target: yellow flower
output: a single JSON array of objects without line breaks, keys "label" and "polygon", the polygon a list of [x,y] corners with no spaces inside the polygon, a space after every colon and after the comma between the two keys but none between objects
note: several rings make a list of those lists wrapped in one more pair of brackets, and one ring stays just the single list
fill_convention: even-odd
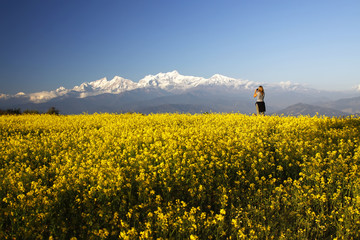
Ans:
[{"label": "yellow flower", "polygon": [[200,239],[195,235],[190,235],[190,240],[195,240]]}]

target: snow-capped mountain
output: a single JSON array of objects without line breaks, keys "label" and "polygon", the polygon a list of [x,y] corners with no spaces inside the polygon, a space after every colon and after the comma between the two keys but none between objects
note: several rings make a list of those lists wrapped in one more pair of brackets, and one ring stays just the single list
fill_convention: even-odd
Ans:
[{"label": "snow-capped mountain", "polygon": [[139,81],[138,86],[139,88],[143,88],[152,87],[159,88],[164,90],[173,91],[182,91],[195,87],[207,79],[201,77],[185,76],[181,75],[176,71],[172,71],[174,72],[164,73],[160,73],[156,75],[149,75]]},{"label": "snow-capped mountain", "polygon": [[88,83],[83,83],[79,86],[75,86],[72,90],[74,92],[78,92],[80,93],[79,97],[82,98],[90,96],[94,96],[105,93],[110,93],[117,94],[125,91],[129,91],[137,88],[138,84],[133,82],[133,81],[117,76],[116,76],[111,80],[109,81],[105,78]]},{"label": "snow-capped mountain", "polygon": [[232,78],[218,74],[213,75],[211,78],[207,79],[202,77],[186,76],[181,75],[176,71],[166,73],[160,73],[156,75],[149,75],[139,81],[138,87],[158,87],[164,90],[173,91],[184,91],[193,88],[201,86],[224,86],[229,87],[249,89],[250,87],[254,87],[257,83],[247,80],[238,79]]},{"label": "snow-capped mountain", "polygon": [[[255,111],[253,93],[260,84],[265,87],[267,108],[269,112],[276,112],[293,104],[302,103],[319,105],[323,102],[334,100],[334,93],[323,92],[315,89],[308,88],[300,84],[289,82],[271,83],[261,83],[248,80],[238,79],[216,74],[209,78],[182,75],[176,71],[169,72],[146,76],[138,82],[133,81],[117,76],[110,80],[103,78],[95,81],[83,83],[70,89],[60,87],[56,90],[39,92],[27,94],[21,92],[15,95],[0,94],[0,109],[17,108],[43,111],[52,106],[56,107],[64,114],[76,114],[84,112],[126,112],[130,111],[147,113],[152,112],[210,112],[234,112],[251,113]],[[335,98],[350,97],[339,93]]]},{"label": "snow-capped mountain", "polygon": [[140,80],[138,83],[118,76],[115,76],[110,82],[106,77],[95,81],[82,83],[82,84],[71,89],[66,89],[62,87],[52,91],[45,91],[27,94],[21,93],[11,96],[1,93],[0,98],[6,99],[13,97],[28,97],[31,102],[38,103],[46,102],[52,99],[68,95],[74,96],[79,98],[83,98],[108,93],[113,94],[117,94],[136,89],[149,88],[157,88],[174,93],[180,93],[190,89],[202,86],[220,86],[249,89],[254,87],[258,84],[249,80],[235,79],[217,74],[208,79],[202,77],[186,76],[180,74],[176,71],[165,73],[159,73],[155,75],[149,75]]}]

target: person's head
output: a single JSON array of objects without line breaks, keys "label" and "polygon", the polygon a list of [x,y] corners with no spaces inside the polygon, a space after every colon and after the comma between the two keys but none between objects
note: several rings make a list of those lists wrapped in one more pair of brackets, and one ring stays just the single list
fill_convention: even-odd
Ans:
[{"label": "person's head", "polygon": [[259,86],[258,89],[260,92],[264,93],[264,90],[262,86]]}]

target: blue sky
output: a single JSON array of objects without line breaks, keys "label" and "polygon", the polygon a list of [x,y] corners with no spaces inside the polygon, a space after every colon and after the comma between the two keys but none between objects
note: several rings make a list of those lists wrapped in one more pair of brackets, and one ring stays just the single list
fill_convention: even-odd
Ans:
[{"label": "blue sky", "polygon": [[68,88],[104,77],[110,79],[116,75],[137,81],[147,75],[177,70],[184,75],[210,77],[216,73],[232,77],[267,83],[286,81],[303,84],[320,89],[335,90],[348,90],[360,84],[360,1],[355,0],[211,0],[32,0],[0,0],[0,93],[14,94],[21,91],[27,93],[55,89],[61,86]]}]

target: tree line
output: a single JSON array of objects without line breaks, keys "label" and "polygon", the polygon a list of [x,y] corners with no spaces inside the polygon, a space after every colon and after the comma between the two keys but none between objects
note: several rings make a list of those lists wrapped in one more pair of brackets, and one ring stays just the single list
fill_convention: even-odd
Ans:
[{"label": "tree line", "polygon": [[[42,114],[42,112],[40,112],[37,110],[28,110],[28,109],[22,112],[20,108],[11,108],[13,109],[8,109],[4,110],[0,109],[0,115],[13,115],[30,114]],[[54,107],[50,107],[47,112],[44,113],[46,114],[59,115],[59,113],[60,111]]]}]

